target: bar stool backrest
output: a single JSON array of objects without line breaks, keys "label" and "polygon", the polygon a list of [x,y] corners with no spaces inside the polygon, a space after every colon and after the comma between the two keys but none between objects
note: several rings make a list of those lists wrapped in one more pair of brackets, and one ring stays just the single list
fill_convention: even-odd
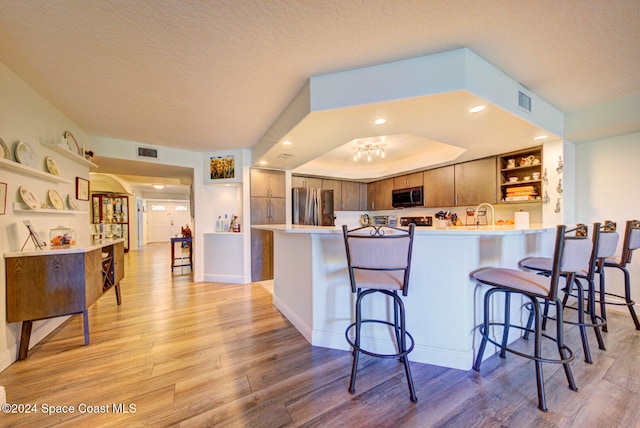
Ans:
[{"label": "bar stool backrest", "polygon": [[[615,228],[608,227],[606,222],[605,225],[598,231],[599,237],[598,241],[593,243],[595,244],[597,249],[597,253],[596,257],[599,259],[604,259],[615,255],[619,239],[619,235]],[[596,233],[596,230],[593,231]]]},{"label": "bar stool backrest", "polygon": [[396,282],[405,297],[408,292],[408,287],[413,240],[415,228],[415,224],[410,224],[408,230],[385,226],[367,226],[349,230],[346,225],[342,225],[351,284],[353,293],[358,287],[358,271],[368,271],[366,277],[369,279],[378,275],[380,280],[387,278]]},{"label": "bar stool backrest", "polygon": [[620,264],[621,268],[622,267],[631,262],[632,252],[636,249],[640,248],[640,221],[636,220],[631,220],[626,222],[625,233],[623,244],[623,249]]},{"label": "bar stool backrest", "polygon": [[[587,225],[580,224],[571,230],[562,225],[557,227],[555,247],[554,251],[553,266],[550,279],[550,291],[549,296],[553,301],[557,296],[559,279],[561,275],[572,274],[587,270],[592,257],[593,241],[587,238],[588,229]],[[576,235],[571,235],[573,231]]]}]

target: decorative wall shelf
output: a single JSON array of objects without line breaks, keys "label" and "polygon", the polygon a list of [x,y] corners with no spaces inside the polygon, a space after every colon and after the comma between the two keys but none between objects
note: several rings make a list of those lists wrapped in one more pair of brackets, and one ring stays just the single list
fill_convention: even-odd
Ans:
[{"label": "decorative wall shelf", "polygon": [[10,169],[15,171],[53,182],[72,184],[71,180],[52,174],[48,172],[38,170],[13,161],[2,158],[0,158],[0,168]]},{"label": "decorative wall shelf", "polygon": [[45,208],[31,209],[25,204],[17,202],[13,202],[13,212],[27,212],[41,214],[39,213],[54,214],[88,214],[88,211],[70,210],[71,209],[60,210],[52,208]]},{"label": "decorative wall shelf", "polygon": [[56,144],[41,143],[41,145],[54,151],[82,165],[89,167],[99,168],[98,165],[73,152],[67,148]]}]

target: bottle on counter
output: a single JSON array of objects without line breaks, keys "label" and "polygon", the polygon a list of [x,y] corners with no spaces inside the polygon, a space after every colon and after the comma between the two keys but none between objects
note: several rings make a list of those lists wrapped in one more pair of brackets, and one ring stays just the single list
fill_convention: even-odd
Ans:
[{"label": "bottle on counter", "polygon": [[224,221],[223,231],[225,232],[229,232],[229,220],[227,214],[225,214]]},{"label": "bottle on counter", "polygon": [[238,216],[234,215],[233,214],[231,221],[230,227],[232,232],[237,232],[239,231],[238,226]]},{"label": "bottle on counter", "polygon": [[216,223],[215,231],[218,232],[222,232],[223,230],[223,222],[221,216],[218,216],[218,220],[217,218]]}]

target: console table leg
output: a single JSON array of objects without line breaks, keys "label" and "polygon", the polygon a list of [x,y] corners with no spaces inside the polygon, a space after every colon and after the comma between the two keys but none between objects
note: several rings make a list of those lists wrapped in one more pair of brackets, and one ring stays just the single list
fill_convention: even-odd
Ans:
[{"label": "console table leg", "polygon": [[120,285],[119,283],[115,285],[115,291],[117,303],[119,306],[121,303]]},{"label": "console table leg", "polygon": [[90,342],[89,337],[89,328],[88,315],[88,311],[86,308],[83,312],[84,333],[84,344],[88,346]]},{"label": "console table leg", "polygon": [[22,322],[22,329],[19,348],[18,360],[26,359],[28,352],[30,338],[32,327],[32,321],[28,320]]}]

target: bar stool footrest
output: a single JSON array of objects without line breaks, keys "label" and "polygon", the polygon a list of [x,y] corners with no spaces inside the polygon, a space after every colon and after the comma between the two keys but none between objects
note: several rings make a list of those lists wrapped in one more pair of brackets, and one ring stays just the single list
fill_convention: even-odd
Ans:
[{"label": "bar stool footrest", "polygon": [[[400,352],[392,354],[381,354],[366,350],[356,345],[349,335],[349,331],[356,326],[356,322],[352,322],[347,328],[345,332],[345,336],[347,341],[352,348],[357,351],[361,352],[366,355],[374,357],[385,358],[390,358],[392,359],[406,357],[414,348],[414,340],[411,334],[407,331],[405,331],[406,336],[410,339],[410,345],[404,352]],[[368,323],[375,323],[387,325],[395,328],[393,323],[387,321],[370,319],[361,320],[361,324]]]},{"label": "bar stool footrest", "polygon": [[[575,357],[573,350],[566,345],[563,345],[563,349],[568,353],[568,357],[563,359],[559,358],[549,358],[537,357],[534,355],[524,353],[513,349],[508,346],[504,346],[487,335],[484,330],[484,324],[479,327],[480,334],[489,342],[500,349],[528,359],[545,363],[564,364],[573,361]],[[515,328],[530,333],[535,333],[534,329],[529,329],[525,327],[514,325],[509,325],[508,329]],[[493,322],[488,325],[492,327],[496,326],[503,328],[505,327],[505,323]],[[556,338],[543,333],[541,333],[541,336],[546,339],[557,342]]]}]

